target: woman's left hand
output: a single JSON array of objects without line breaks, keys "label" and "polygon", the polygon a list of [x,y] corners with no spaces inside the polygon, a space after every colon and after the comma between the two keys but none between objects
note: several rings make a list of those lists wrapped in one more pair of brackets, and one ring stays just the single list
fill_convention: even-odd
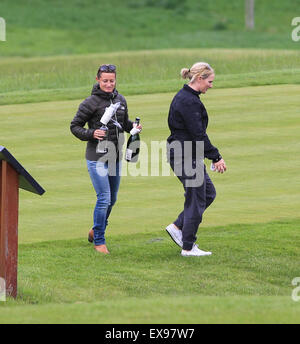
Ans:
[{"label": "woman's left hand", "polygon": [[222,159],[216,163],[214,163],[215,169],[218,171],[216,172],[223,173],[225,172],[227,168],[224,160]]}]

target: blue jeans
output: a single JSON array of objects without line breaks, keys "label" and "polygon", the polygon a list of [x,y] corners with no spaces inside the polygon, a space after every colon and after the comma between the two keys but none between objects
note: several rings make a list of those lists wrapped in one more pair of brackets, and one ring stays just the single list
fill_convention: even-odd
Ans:
[{"label": "blue jeans", "polygon": [[108,222],[108,218],[111,212],[112,208],[116,201],[120,183],[121,166],[121,162],[116,162],[116,169],[111,174],[108,169],[108,164],[98,161],[93,161],[87,160],[87,166],[89,174],[97,196],[96,204],[94,210],[94,223],[93,227],[94,231],[94,245],[100,245],[105,244],[105,232]]}]

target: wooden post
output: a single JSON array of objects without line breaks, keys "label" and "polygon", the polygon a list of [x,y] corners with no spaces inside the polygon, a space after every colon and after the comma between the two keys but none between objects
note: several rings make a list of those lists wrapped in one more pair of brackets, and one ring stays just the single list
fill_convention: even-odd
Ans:
[{"label": "wooden post", "polygon": [[254,29],[254,4],[255,0],[245,0],[245,16],[246,28],[252,30]]},{"label": "wooden post", "polygon": [[5,147],[0,146],[0,277],[6,288],[6,296],[17,297],[17,274],[18,252],[18,219],[19,197],[19,188],[37,194],[42,195],[45,191],[37,182],[12,155]]},{"label": "wooden post", "polygon": [[6,295],[8,296],[17,297],[17,272],[18,250],[18,224],[19,182],[18,173],[7,161],[1,160],[0,163],[0,276],[5,280],[6,288]]}]

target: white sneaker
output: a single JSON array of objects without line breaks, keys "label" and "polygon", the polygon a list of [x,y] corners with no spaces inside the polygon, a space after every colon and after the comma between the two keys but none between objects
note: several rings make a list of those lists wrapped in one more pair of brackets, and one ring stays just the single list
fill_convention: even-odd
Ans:
[{"label": "white sneaker", "polygon": [[175,243],[182,248],[183,244],[182,239],[182,231],[177,229],[173,223],[166,227],[166,230],[167,232]]},{"label": "white sneaker", "polygon": [[212,253],[212,252],[200,250],[198,247],[198,245],[194,244],[193,248],[190,251],[184,250],[181,251],[181,255],[184,256],[204,256],[211,255]]}]

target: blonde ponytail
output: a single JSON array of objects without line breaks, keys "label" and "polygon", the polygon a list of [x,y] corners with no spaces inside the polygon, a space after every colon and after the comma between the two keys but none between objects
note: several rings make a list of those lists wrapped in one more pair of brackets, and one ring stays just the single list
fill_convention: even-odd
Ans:
[{"label": "blonde ponytail", "polygon": [[201,76],[203,80],[204,79],[208,78],[211,74],[214,74],[214,70],[213,69],[208,63],[204,62],[197,62],[189,69],[185,68],[181,69],[181,73],[180,73],[183,79],[188,79],[192,82],[194,81],[196,77]]},{"label": "blonde ponytail", "polygon": [[185,68],[181,69],[181,70],[180,74],[183,79],[185,79],[189,78],[189,76],[190,70],[186,68]]}]

